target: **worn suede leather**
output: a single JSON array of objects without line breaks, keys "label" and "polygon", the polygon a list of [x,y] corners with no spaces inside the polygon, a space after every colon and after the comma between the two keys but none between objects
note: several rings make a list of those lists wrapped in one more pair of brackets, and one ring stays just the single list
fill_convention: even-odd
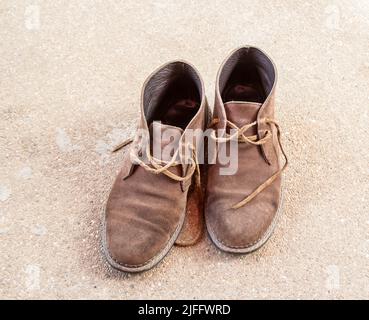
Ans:
[{"label": "worn suede leather", "polygon": [[[208,178],[206,192],[205,210],[206,224],[210,235],[218,246],[225,251],[238,252],[247,252],[247,249],[257,245],[266,234],[274,219],[280,204],[281,178],[279,177],[269,186],[249,202],[240,208],[234,209],[232,207],[254,191],[260,185],[280,169],[280,150],[276,138],[275,131],[272,138],[265,144],[258,146],[247,143],[239,143],[238,158],[238,171],[233,175],[220,175],[219,170],[221,166],[218,161],[214,164],[208,166]],[[256,135],[263,139],[266,130],[274,130],[271,126],[264,124],[263,119],[267,117],[274,118],[274,95],[277,76],[274,64],[261,50],[251,47],[243,47],[234,51],[223,63],[218,73],[216,87],[214,115],[219,121],[216,128],[227,132],[226,119],[240,127],[258,120],[258,125],[250,128],[245,132],[245,136]]]},{"label": "worn suede leather", "polygon": [[[192,176],[186,181],[176,181],[162,173],[156,174],[148,171],[143,167],[132,162],[128,151],[125,155],[122,168],[112,187],[107,203],[105,212],[106,251],[114,266],[125,271],[143,271],[155,265],[169,250],[174,243],[184,221],[189,188],[192,183]],[[141,104],[141,118],[137,127],[150,133],[152,151],[153,137],[152,124],[160,120],[159,130],[168,129],[182,133],[177,145],[180,149],[187,129],[204,129],[206,125],[206,102],[203,83],[200,76],[193,66],[181,61],[177,61],[166,64],[154,72],[143,85]],[[179,176],[185,176],[189,166],[184,163],[180,163],[168,169]],[[138,136],[130,148],[137,148],[140,142]],[[162,148],[170,141],[162,140]],[[162,158],[167,162],[171,158]],[[194,141],[195,147],[199,148]]]}]

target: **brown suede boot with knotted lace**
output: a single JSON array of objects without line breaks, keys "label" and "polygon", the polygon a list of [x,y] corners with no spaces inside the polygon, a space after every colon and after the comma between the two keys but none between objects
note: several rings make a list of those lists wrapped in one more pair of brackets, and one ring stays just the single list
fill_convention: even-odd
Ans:
[{"label": "brown suede boot with knotted lace", "polygon": [[[198,129],[204,130],[207,124],[207,107],[203,82],[199,74],[193,66],[181,61],[177,61],[166,64],[153,73],[144,84],[141,99],[141,115],[136,136],[130,144],[130,151],[126,153],[122,168],[112,188],[106,205],[103,235],[103,246],[107,259],[112,266],[122,271],[137,272],[149,269],[158,263],[168,252],[176,241],[181,245],[191,244],[197,240],[201,233],[201,221],[196,221],[195,226],[198,230],[192,230],[177,240],[186,219],[186,209],[193,208],[192,212],[198,208],[200,187],[199,179],[200,177],[197,151],[200,147],[195,140],[186,141],[186,132]],[[197,218],[201,220],[201,212],[197,212]],[[124,143],[116,149],[123,147],[128,143]],[[155,149],[160,153],[155,155]]]},{"label": "brown suede boot with knotted lace", "polygon": [[[220,170],[222,166],[218,160],[208,167],[208,178],[206,190],[205,213],[207,229],[214,243],[221,249],[228,252],[245,253],[255,250],[264,244],[271,234],[280,210],[281,196],[281,174],[287,165],[287,159],[282,147],[280,139],[280,129],[274,118],[274,95],[277,78],[275,66],[269,57],[259,49],[252,47],[242,47],[231,53],[221,66],[217,77],[214,114],[214,118],[211,125],[218,133],[211,136],[218,145],[229,144],[232,139],[238,140],[238,168],[236,173],[232,175],[220,175]],[[280,163],[282,154],[284,158],[284,165]]]}]

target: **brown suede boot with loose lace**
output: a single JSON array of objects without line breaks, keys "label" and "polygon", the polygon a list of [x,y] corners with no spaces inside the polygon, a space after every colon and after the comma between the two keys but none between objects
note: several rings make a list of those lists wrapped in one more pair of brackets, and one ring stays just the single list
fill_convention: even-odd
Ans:
[{"label": "brown suede boot with loose lace", "polygon": [[[163,259],[176,241],[184,225],[187,203],[196,208],[197,196],[190,200],[189,190],[199,188],[199,165],[196,152],[201,146],[193,139],[189,142],[185,137],[187,132],[193,129],[204,129],[207,121],[207,108],[203,82],[199,74],[194,67],[185,62],[177,61],[166,64],[154,72],[144,84],[141,99],[141,115],[136,136],[130,146],[130,151],[126,153],[122,168],[112,188],[106,205],[103,235],[103,246],[107,259],[112,266],[122,271],[135,272],[143,271],[151,268]],[[189,240],[188,235],[180,244]]]},{"label": "brown suede boot with loose lace", "polygon": [[[205,214],[207,230],[214,243],[221,249],[228,252],[245,253],[255,250],[264,244],[272,233],[280,210],[281,198],[281,172],[286,168],[287,159],[281,145],[279,127],[274,118],[274,95],[277,76],[275,65],[267,55],[257,48],[251,47],[242,47],[231,53],[221,66],[217,76],[214,115],[212,127],[217,130],[213,138],[218,145],[229,144],[232,139],[238,140],[238,168],[236,173],[232,175],[220,175],[221,165],[217,157],[215,164],[209,165],[206,191]],[[281,165],[281,154],[283,154],[285,162]]]}]

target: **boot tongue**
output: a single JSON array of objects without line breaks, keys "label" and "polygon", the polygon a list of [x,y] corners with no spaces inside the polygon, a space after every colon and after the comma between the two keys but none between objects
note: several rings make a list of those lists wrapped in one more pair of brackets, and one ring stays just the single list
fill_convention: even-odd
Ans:
[{"label": "boot tongue", "polygon": [[[257,115],[259,110],[262,105],[261,103],[251,102],[247,102],[231,101],[233,102],[228,102],[224,104],[227,119],[236,125],[240,128],[245,125],[253,122],[257,119]],[[254,135],[258,132],[256,126],[250,128],[244,133],[247,135]]]},{"label": "boot tongue", "polygon": [[179,145],[179,142],[183,133],[183,129],[173,126],[164,124],[159,121],[153,121],[150,125],[149,129],[150,133],[151,151],[152,155],[156,158],[166,161],[170,161],[172,158],[174,153],[177,149]]}]

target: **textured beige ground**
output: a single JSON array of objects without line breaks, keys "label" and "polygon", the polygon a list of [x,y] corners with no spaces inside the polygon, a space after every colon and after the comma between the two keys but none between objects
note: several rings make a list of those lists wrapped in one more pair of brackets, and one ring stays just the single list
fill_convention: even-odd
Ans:
[{"label": "textured beige ground", "polygon": [[[368,142],[369,70],[369,4],[368,0],[344,1],[245,1],[89,1],[1,0],[0,8],[0,297],[7,298],[285,298],[369,298],[369,146]],[[207,238],[193,248],[174,248],[161,265],[141,275],[126,275],[110,270],[99,252],[99,224],[102,205],[120,164],[122,153],[111,155],[107,150],[114,144],[131,135],[138,115],[139,93],[144,79],[157,66],[169,60],[180,58],[188,60],[197,66],[206,83],[209,100],[213,101],[214,81],[219,64],[230,50],[242,44],[252,44],[261,47],[273,57],[279,69],[278,98],[278,117],[284,133],[284,144],[292,163],[285,175],[286,192],[282,218],[272,238],[261,250],[246,256],[232,256],[219,252]]]}]

